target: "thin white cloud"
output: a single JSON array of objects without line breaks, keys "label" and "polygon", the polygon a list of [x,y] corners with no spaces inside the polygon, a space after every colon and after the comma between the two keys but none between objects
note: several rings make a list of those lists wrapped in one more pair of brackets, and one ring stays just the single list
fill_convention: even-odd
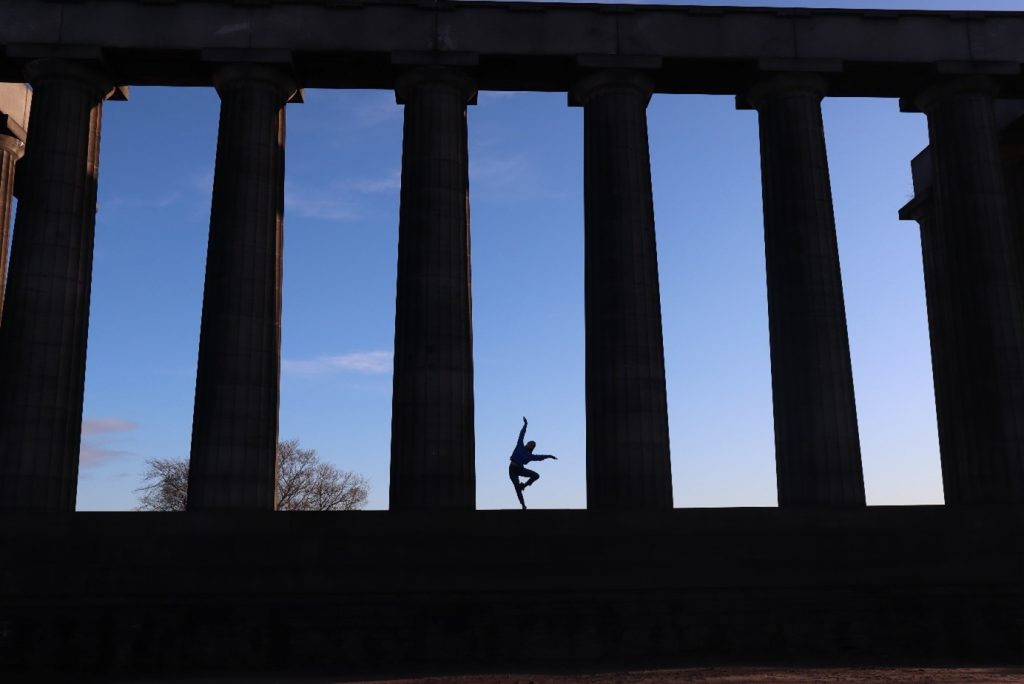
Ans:
[{"label": "thin white cloud", "polygon": [[114,209],[160,209],[169,207],[180,203],[184,198],[183,194],[178,191],[169,191],[159,195],[144,197],[132,197],[117,195],[103,203],[102,208],[107,210]]},{"label": "thin white cloud", "polygon": [[307,218],[341,221],[355,220],[358,216],[351,199],[329,189],[320,188],[297,187],[290,183],[286,183],[285,192],[285,210],[286,216],[291,214]]},{"label": "thin white cloud", "polygon": [[485,154],[471,160],[469,166],[470,180],[478,182],[483,181],[488,182],[492,181],[499,185],[520,184],[525,180],[532,177],[533,171],[526,159],[521,156],[504,156]]},{"label": "thin white cloud", "polygon": [[82,436],[92,436],[105,433],[130,431],[135,429],[139,426],[134,422],[116,418],[85,418],[82,423]]},{"label": "thin white cloud", "polygon": [[191,191],[208,194],[212,193],[214,174],[214,170],[212,166],[201,171],[195,172],[190,175],[187,185]]},{"label": "thin white cloud", "polygon": [[114,458],[134,455],[132,452],[111,447],[109,440],[116,434],[133,430],[138,427],[137,423],[117,418],[87,418],[82,421],[82,437],[80,447],[80,466],[85,468],[98,466]]},{"label": "thin white cloud", "polygon": [[396,193],[400,189],[401,179],[400,170],[396,169],[384,176],[353,179],[338,179],[324,185],[288,182],[285,188],[285,211],[302,217],[338,221],[347,221],[359,219],[362,215],[360,209],[365,201],[361,196],[368,195]]},{"label": "thin white cloud", "polygon": [[366,179],[350,182],[346,184],[340,184],[340,188],[348,187],[357,192],[365,194],[383,193],[392,192],[400,189],[401,185],[401,171],[397,169],[387,176],[375,179]]},{"label": "thin white cloud", "polygon": [[351,372],[365,374],[382,374],[391,372],[393,363],[393,351],[370,351],[331,356],[322,356],[307,360],[282,360],[282,370],[287,373],[299,375],[317,375],[340,372]]}]

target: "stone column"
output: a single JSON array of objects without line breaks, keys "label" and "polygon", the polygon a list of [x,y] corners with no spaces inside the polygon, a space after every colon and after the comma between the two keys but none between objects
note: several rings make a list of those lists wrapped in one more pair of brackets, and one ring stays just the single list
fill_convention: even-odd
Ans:
[{"label": "stone column", "polygon": [[102,103],[115,84],[103,74],[81,64],[47,58],[30,63],[26,72],[34,94],[27,154],[19,166],[19,199],[0,336],[0,510],[74,511],[76,499],[93,252]]},{"label": "stone column", "polygon": [[625,71],[602,71],[576,83],[571,94],[584,108],[585,273],[587,497],[588,509],[671,509],[673,504],[659,282],[647,131],[646,111],[653,85],[641,74]]},{"label": "stone column", "polygon": [[1016,269],[1024,288],[1024,100],[996,101],[996,116],[997,124],[1000,128],[1000,149],[1007,191],[1007,198],[1010,204],[1013,226],[1014,249],[1016,256]]},{"label": "stone column", "polygon": [[16,163],[23,155],[25,147],[23,140],[8,132],[0,134],[0,323],[2,318],[7,266],[11,210]]},{"label": "stone column", "polygon": [[276,504],[276,452],[279,402],[285,117],[285,104],[296,91],[296,85],[282,72],[270,67],[242,65],[224,67],[213,77],[221,103],[197,374],[187,506],[189,511],[220,509],[274,510]]},{"label": "stone column", "polygon": [[943,232],[937,225],[933,187],[931,149],[926,147],[912,162],[915,197],[899,211],[901,220],[914,220],[919,224],[931,354],[938,435],[943,472],[952,472],[945,464],[945,460],[956,451],[955,434],[958,413],[962,411],[960,395],[960,378],[947,371],[955,367],[955,346],[950,346],[957,336],[958,325],[953,314],[956,298],[948,275],[952,256]]},{"label": "stone column", "polygon": [[933,86],[916,97],[915,105],[928,116],[933,182],[933,208],[927,229],[922,231],[931,334],[941,334],[944,343],[932,346],[945,500],[948,505],[1024,503],[1024,302],[1015,254],[1014,226],[999,149],[999,133],[994,114],[994,85],[985,77],[968,77]]},{"label": "stone column", "polygon": [[390,497],[390,509],[475,509],[475,449],[466,108],[476,91],[471,79],[454,70],[438,67],[420,67],[400,77],[396,89],[398,101],[405,105],[395,332]]},{"label": "stone column", "polygon": [[25,83],[0,83],[0,321],[2,321],[2,314],[10,238],[10,223],[15,181],[15,165],[24,153],[32,91]]},{"label": "stone column", "polygon": [[770,342],[779,506],[864,506],[865,498],[846,318],[820,101],[825,93],[825,82],[813,75],[795,74],[775,76],[756,85],[747,98],[759,113]]}]

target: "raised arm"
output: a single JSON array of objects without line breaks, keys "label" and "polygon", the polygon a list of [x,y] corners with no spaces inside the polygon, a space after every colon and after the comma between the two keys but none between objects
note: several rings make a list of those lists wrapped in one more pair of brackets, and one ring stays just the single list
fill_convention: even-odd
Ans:
[{"label": "raised arm", "polygon": [[525,416],[523,418],[523,426],[519,434],[518,441],[518,447],[524,448],[524,439],[527,429],[528,422]]}]

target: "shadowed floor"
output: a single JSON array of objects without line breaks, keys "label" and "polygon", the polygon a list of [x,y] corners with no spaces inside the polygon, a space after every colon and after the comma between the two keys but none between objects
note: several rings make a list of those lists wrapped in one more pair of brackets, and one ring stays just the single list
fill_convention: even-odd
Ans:
[{"label": "shadowed floor", "polygon": [[[99,677],[254,674],[269,682],[274,672],[298,678],[324,673],[336,679],[458,673],[462,683],[728,681],[871,681],[871,670],[810,672],[812,664],[1024,666],[1024,509],[926,506],[852,509],[682,509],[660,512],[569,511],[198,513],[92,513],[0,516],[0,671],[20,682],[37,675]],[[998,671],[914,675],[915,670],[889,670],[875,681],[1009,681]],[[696,663],[801,663],[797,670],[723,670],[692,670]],[[665,674],[654,669],[682,665],[692,669]],[[1010,673],[1024,683],[1024,670]]]},{"label": "shadowed floor", "polygon": [[514,674],[479,674],[388,679],[358,679],[321,677],[301,678],[262,678],[240,677],[143,680],[150,684],[356,684],[673,684],[678,682],[710,684],[775,683],[836,683],[893,682],[901,684],[970,684],[1024,682],[1024,668],[971,668],[819,667],[810,668],[792,667],[745,667],[707,667],[638,671],[625,671],[579,674],[543,674],[526,672]]}]

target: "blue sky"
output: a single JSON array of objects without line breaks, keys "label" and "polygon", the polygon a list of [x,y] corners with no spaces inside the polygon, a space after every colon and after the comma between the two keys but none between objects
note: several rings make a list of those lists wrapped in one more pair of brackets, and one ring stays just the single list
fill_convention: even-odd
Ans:
[{"label": "blue sky", "polygon": [[[105,106],[78,510],[120,510],[134,507],[145,458],[188,455],[219,98],[212,89],[133,88],[130,100]],[[509,508],[517,505],[504,467],[524,414],[541,451],[560,456],[539,466],[543,479],[527,493],[532,507],[585,507],[583,332],[582,110],[567,107],[564,94],[484,92],[469,113],[478,508]],[[758,144],[756,113],[736,110],[727,97],[655,95],[648,110],[664,323],[675,505],[679,507],[776,505]],[[370,509],[387,506],[391,381],[402,113],[391,92],[306,90],[305,103],[288,107],[281,438],[295,437],[331,462],[370,477]],[[916,225],[897,221],[897,210],[911,197],[910,160],[927,142],[924,116],[899,113],[895,100],[827,99],[824,108],[869,504],[942,503],[919,236]],[[928,9],[1024,9],[1023,2],[792,2],[728,4]]]}]

